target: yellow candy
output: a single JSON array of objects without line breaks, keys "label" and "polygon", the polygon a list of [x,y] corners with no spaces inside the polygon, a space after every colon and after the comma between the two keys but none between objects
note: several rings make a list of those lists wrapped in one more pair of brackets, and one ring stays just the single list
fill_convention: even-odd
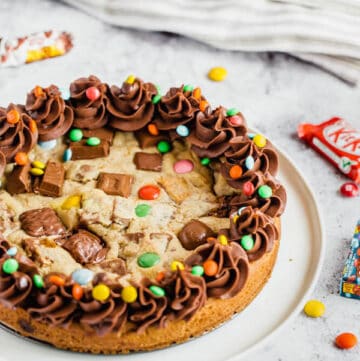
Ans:
[{"label": "yellow candy", "polygon": [[170,268],[172,271],[176,271],[177,269],[181,270],[185,270],[183,269],[185,268],[183,263],[179,261],[173,261],[170,266]]},{"label": "yellow candy", "polygon": [[136,78],[134,75],[129,75],[126,80],[125,82],[129,84],[133,84]]},{"label": "yellow candy", "polygon": [[215,67],[211,69],[210,70],[208,73],[208,78],[213,81],[222,81],[226,78],[227,74],[227,70],[225,68],[221,67]]},{"label": "yellow candy", "polygon": [[46,166],[43,162],[36,160],[32,162],[32,166],[35,168],[42,169],[42,170],[46,168]]},{"label": "yellow candy", "polygon": [[121,296],[124,302],[129,303],[135,302],[137,298],[138,294],[136,288],[132,286],[126,286],[128,287],[124,287],[121,293]]},{"label": "yellow candy", "polygon": [[75,196],[71,196],[66,199],[63,203],[61,207],[62,209],[69,210],[72,208],[80,208],[81,202],[81,197],[76,195]]},{"label": "yellow candy", "polygon": [[265,137],[264,136],[260,134],[256,134],[253,139],[254,144],[259,147],[261,148],[265,147],[265,146],[267,142]]},{"label": "yellow candy", "polygon": [[315,318],[320,317],[324,314],[325,310],[325,306],[321,301],[315,300],[311,300],[307,302],[304,307],[304,312],[307,316]]},{"label": "yellow candy", "polygon": [[103,301],[107,300],[110,295],[110,288],[107,286],[103,284],[98,284],[98,285],[94,287],[92,291],[92,295],[94,299],[99,301]]},{"label": "yellow candy", "polygon": [[232,219],[234,223],[236,223],[239,217],[240,216],[236,214]]},{"label": "yellow candy", "polygon": [[40,176],[44,174],[44,171],[42,169],[36,168],[31,168],[30,173],[35,176]]},{"label": "yellow candy", "polygon": [[228,243],[228,240],[226,236],[222,234],[218,236],[218,241],[219,239],[220,244],[225,245],[229,244]]}]

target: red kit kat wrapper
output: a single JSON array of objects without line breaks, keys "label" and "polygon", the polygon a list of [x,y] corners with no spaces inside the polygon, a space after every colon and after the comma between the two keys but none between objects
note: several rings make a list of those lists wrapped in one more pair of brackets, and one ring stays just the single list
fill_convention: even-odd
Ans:
[{"label": "red kit kat wrapper", "polygon": [[336,166],[339,170],[355,182],[360,183],[360,131],[354,128],[346,121],[340,118],[336,117],[317,125],[309,124],[300,124],[298,128],[298,133],[299,137],[307,142],[310,146]]},{"label": "red kit kat wrapper", "polygon": [[69,33],[57,31],[43,31],[19,38],[11,39],[0,38],[0,66],[18,66],[24,64],[64,55],[73,47],[71,35]]}]

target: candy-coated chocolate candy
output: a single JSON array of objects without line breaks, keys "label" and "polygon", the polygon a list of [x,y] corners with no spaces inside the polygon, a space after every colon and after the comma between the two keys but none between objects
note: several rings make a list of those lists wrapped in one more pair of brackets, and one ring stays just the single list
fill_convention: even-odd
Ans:
[{"label": "candy-coated chocolate candy", "polygon": [[239,216],[240,215],[236,214],[232,216],[233,223],[236,223],[239,218]]},{"label": "candy-coated chocolate candy", "polygon": [[352,333],[342,333],[337,336],[335,340],[335,344],[338,348],[343,349],[348,349],[352,348],[356,345],[358,341],[356,336]]},{"label": "candy-coated chocolate candy", "polygon": [[152,293],[156,296],[158,297],[162,297],[165,296],[165,291],[164,289],[160,287],[155,285],[151,285],[149,288]]},{"label": "candy-coated chocolate candy", "polygon": [[249,139],[253,139],[254,138],[256,134],[254,133],[248,133],[247,135]]},{"label": "candy-coated chocolate candy", "polygon": [[345,197],[355,197],[359,195],[360,190],[358,185],[352,182],[345,182],[340,188],[340,193]]},{"label": "candy-coated chocolate candy", "polygon": [[264,199],[270,198],[271,197],[273,193],[271,187],[267,185],[263,185],[259,187],[258,192],[259,196]]},{"label": "candy-coated chocolate candy", "polygon": [[35,168],[36,168],[44,170],[46,167],[45,163],[44,163],[40,161],[36,160],[32,162],[32,166]]},{"label": "candy-coated chocolate candy", "polygon": [[19,265],[18,261],[13,258],[11,258],[4,261],[2,268],[3,272],[8,273],[6,274],[11,274],[17,271],[19,267]]},{"label": "candy-coated chocolate candy", "polygon": [[209,104],[206,100],[201,100],[199,104],[199,109],[201,112],[205,112],[206,108],[210,105]]},{"label": "candy-coated chocolate candy", "polygon": [[19,280],[19,288],[21,289],[25,289],[27,288],[29,284],[28,280],[24,277],[21,277]]},{"label": "candy-coated chocolate candy", "polygon": [[94,276],[94,272],[88,269],[82,268],[84,269],[79,269],[74,271],[71,276],[75,283],[76,282],[78,284],[83,286],[89,284],[87,283],[91,282]]},{"label": "candy-coated chocolate candy", "polygon": [[264,136],[260,134],[256,134],[253,138],[253,141],[256,146],[260,148],[261,148],[265,147],[267,142],[265,137]]},{"label": "candy-coated chocolate candy", "polygon": [[71,160],[72,156],[72,150],[69,148],[68,148],[64,151],[63,156],[63,161],[66,162]]},{"label": "candy-coated chocolate candy", "polygon": [[161,282],[165,277],[165,272],[161,271],[159,272],[158,272],[155,278],[157,282]]},{"label": "candy-coated chocolate candy", "polygon": [[229,172],[229,176],[233,179],[239,179],[242,175],[243,172],[241,167],[238,165],[234,165],[230,168]]},{"label": "candy-coated chocolate candy", "polygon": [[184,92],[193,91],[194,87],[193,85],[187,84],[188,85],[184,85],[183,90]]},{"label": "candy-coated chocolate candy", "polygon": [[255,188],[253,184],[249,181],[248,181],[243,184],[243,191],[244,195],[249,196],[250,196],[255,192]]},{"label": "candy-coated chocolate candy", "polygon": [[32,133],[36,133],[37,131],[37,126],[36,122],[32,119],[30,119],[29,124],[29,128],[31,132]]},{"label": "candy-coated chocolate candy", "polygon": [[189,134],[190,133],[188,127],[184,125],[179,125],[178,127],[177,125],[176,132],[177,134],[182,137],[187,137]]},{"label": "candy-coated chocolate candy", "polygon": [[84,293],[84,291],[82,287],[78,284],[74,284],[72,288],[72,295],[74,299],[79,301],[82,297]]},{"label": "candy-coated chocolate candy", "polygon": [[190,160],[186,159],[182,160],[180,160],[176,162],[173,166],[175,173],[179,174],[183,174],[188,173],[192,171],[194,167],[194,163]]},{"label": "candy-coated chocolate candy", "polygon": [[92,293],[93,298],[98,301],[105,301],[109,298],[110,294],[110,288],[104,284],[98,284],[93,288]]},{"label": "candy-coated chocolate candy", "polygon": [[220,244],[224,245],[228,245],[228,238],[223,234],[222,234],[218,236],[218,240]]},{"label": "candy-coated chocolate candy", "polygon": [[198,87],[194,89],[193,92],[192,96],[196,99],[198,99],[198,101],[201,97],[201,89]]},{"label": "candy-coated chocolate candy", "polygon": [[321,301],[315,300],[310,300],[305,304],[304,308],[304,312],[307,316],[315,318],[321,317],[324,314],[325,310],[325,306]]},{"label": "candy-coated chocolate candy", "polygon": [[40,176],[44,174],[44,171],[42,169],[36,168],[31,168],[30,171],[31,174],[35,176]]},{"label": "candy-coated chocolate candy", "polygon": [[92,87],[87,88],[86,92],[86,96],[89,100],[93,101],[97,100],[100,96],[101,95],[99,90],[96,87],[92,86]]},{"label": "candy-coated chocolate candy", "polygon": [[230,108],[226,111],[226,115],[230,117],[234,116],[238,113],[240,112],[235,108]]},{"label": "candy-coated chocolate candy", "polygon": [[202,276],[204,273],[204,268],[200,265],[196,265],[192,267],[191,272],[194,275],[198,276]]},{"label": "candy-coated chocolate candy", "polygon": [[253,157],[252,156],[248,156],[245,160],[245,167],[249,170],[253,169],[255,164],[255,161]]},{"label": "candy-coated chocolate candy", "polygon": [[36,273],[33,277],[33,280],[35,287],[39,288],[43,288],[44,286],[44,281],[41,275],[37,274]]},{"label": "candy-coated chocolate candy", "polygon": [[12,256],[12,257],[16,255],[17,253],[17,247],[13,246],[14,247],[9,248],[6,253],[10,256]]},{"label": "candy-coated chocolate candy", "polygon": [[241,246],[247,251],[250,251],[254,246],[254,240],[252,236],[250,235],[245,235],[241,238],[240,242]]},{"label": "candy-coated chocolate candy", "polygon": [[138,195],[140,199],[149,200],[154,200],[158,198],[160,194],[160,189],[158,186],[152,185],[148,185],[141,187],[138,192]]},{"label": "candy-coated chocolate candy", "polygon": [[170,143],[166,141],[160,141],[157,145],[157,149],[158,149],[160,153],[166,153],[170,151],[171,147]]},{"label": "candy-coated chocolate candy", "polygon": [[52,140],[46,141],[39,141],[38,144],[42,149],[46,150],[50,150],[56,147],[57,143],[56,139]]},{"label": "candy-coated chocolate candy", "polygon": [[135,214],[139,217],[143,217],[147,216],[150,212],[151,210],[151,206],[147,204],[140,204],[136,206],[135,210]]},{"label": "candy-coated chocolate candy", "polygon": [[90,146],[96,146],[100,144],[101,142],[101,140],[97,137],[91,137],[87,139],[86,144]]},{"label": "candy-coated chocolate candy", "polygon": [[75,128],[73,129],[71,129],[69,133],[69,137],[70,141],[74,142],[78,142],[78,141],[82,140],[83,136],[83,133],[81,129]]},{"label": "candy-coated chocolate candy", "polygon": [[177,271],[178,269],[180,270],[184,270],[185,268],[184,264],[182,262],[178,261],[173,261],[170,266],[171,271]]},{"label": "candy-coated chocolate candy", "polygon": [[155,104],[159,103],[161,99],[161,95],[160,94],[156,94],[152,99],[152,103]]},{"label": "candy-coated chocolate candy", "polygon": [[125,82],[129,84],[133,84],[135,82],[136,78],[135,76],[131,74],[132,75],[129,75],[125,81]]},{"label": "candy-coated chocolate candy", "polygon": [[74,196],[70,196],[67,198],[65,200],[62,204],[61,207],[62,209],[69,210],[72,208],[80,208],[81,204],[81,196],[75,195]]},{"label": "candy-coated chocolate candy", "polygon": [[147,128],[149,133],[152,135],[156,136],[159,135],[159,131],[156,125],[154,124],[148,124]]},{"label": "candy-coated chocolate candy", "polygon": [[11,124],[15,124],[19,122],[20,118],[20,114],[19,113],[16,109],[13,109],[8,112],[6,118],[7,116],[7,122]]},{"label": "candy-coated chocolate candy", "polygon": [[40,97],[44,95],[44,91],[43,91],[42,87],[38,86],[35,86],[34,91],[35,98],[36,97]]},{"label": "candy-coated chocolate candy", "polygon": [[218,270],[218,264],[214,261],[210,259],[208,260],[207,260],[203,263],[204,273],[208,276],[213,276],[217,274]]},{"label": "candy-coated chocolate candy", "polygon": [[230,123],[234,126],[238,126],[243,124],[243,120],[240,116],[236,115],[229,117],[229,119]]},{"label": "candy-coated chocolate candy", "polygon": [[69,88],[66,88],[63,87],[59,88],[59,89],[61,93],[61,97],[65,100],[69,100],[71,95],[70,92]]},{"label": "candy-coated chocolate candy", "polygon": [[136,288],[132,286],[127,286],[123,288],[121,292],[121,296],[124,302],[128,303],[132,303],[135,302],[138,296],[138,293]]},{"label": "candy-coated chocolate candy", "polygon": [[58,286],[63,286],[65,283],[65,279],[60,276],[56,275],[53,275],[49,276],[48,280],[49,282]]},{"label": "candy-coated chocolate candy", "polygon": [[160,86],[155,84],[155,88],[156,88],[158,93],[162,92],[161,91],[161,87]]},{"label": "candy-coated chocolate candy", "polygon": [[208,73],[208,77],[210,80],[219,82],[224,80],[226,78],[227,74],[227,70],[223,67],[214,67],[210,69]]},{"label": "candy-coated chocolate candy", "polygon": [[200,162],[202,165],[206,166],[210,164],[210,159],[206,157],[204,158],[202,158]]},{"label": "candy-coated chocolate candy", "polygon": [[149,268],[154,266],[160,262],[160,257],[157,253],[151,252],[146,252],[139,256],[137,260],[138,265],[143,268]]},{"label": "candy-coated chocolate candy", "polygon": [[24,165],[28,162],[28,155],[24,152],[19,152],[15,155],[14,159],[16,164],[19,165],[23,166]]}]

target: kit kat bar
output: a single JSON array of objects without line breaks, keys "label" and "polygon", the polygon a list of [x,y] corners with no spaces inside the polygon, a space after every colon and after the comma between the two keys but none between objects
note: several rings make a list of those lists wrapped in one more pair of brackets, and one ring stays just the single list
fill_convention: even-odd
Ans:
[{"label": "kit kat bar", "polygon": [[93,146],[86,145],[86,140],[83,140],[79,142],[74,142],[70,143],[70,148],[72,152],[72,156],[71,160],[75,160],[92,159],[104,157],[108,156],[110,151],[110,145],[108,141],[101,140],[101,142],[99,145]]}]

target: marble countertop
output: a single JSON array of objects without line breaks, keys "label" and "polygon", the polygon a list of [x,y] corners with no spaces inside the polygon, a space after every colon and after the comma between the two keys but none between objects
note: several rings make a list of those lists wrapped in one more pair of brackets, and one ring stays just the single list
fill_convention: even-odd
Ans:
[{"label": "marble countertop", "polygon": [[[327,308],[326,316],[318,320],[310,319],[301,314],[273,340],[251,357],[253,361],[268,360],[353,360],[358,357],[359,347],[345,352],[336,349],[331,342],[339,332],[351,331],[359,335],[360,301],[344,299],[338,295],[339,280],[355,223],[360,216],[360,199],[344,199],[337,192],[340,185],[346,180],[311,150],[298,140],[294,132],[299,122],[319,122],[335,115],[342,116],[360,128],[360,88],[352,88],[333,77],[311,66],[299,62],[285,55],[253,54],[236,53],[216,50],[188,39],[168,34],[137,32],[105,25],[97,20],[55,1],[0,0],[0,24],[2,36],[22,35],[35,31],[55,28],[71,31],[75,39],[75,47],[67,56],[17,68],[0,68],[0,97],[2,106],[11,101],[23,103],[27,92],[36,84],[46,85],[50,82],[63,86],[78,77],[94,73],[105,81],[120,83],[128,74],[133,73],[158,84],[164,89],[174,84],[189,83],[198,85],[205,91],[211,103],[239,107],[251,124],[265,133],[296,162],[317,196],[325,222],[327,247],[324,267],[312,297],[322,300]],[[229,75],[225,82],[218,83],[210,82],[206,76],[208,69],[218,65],[226,67]]]}]

